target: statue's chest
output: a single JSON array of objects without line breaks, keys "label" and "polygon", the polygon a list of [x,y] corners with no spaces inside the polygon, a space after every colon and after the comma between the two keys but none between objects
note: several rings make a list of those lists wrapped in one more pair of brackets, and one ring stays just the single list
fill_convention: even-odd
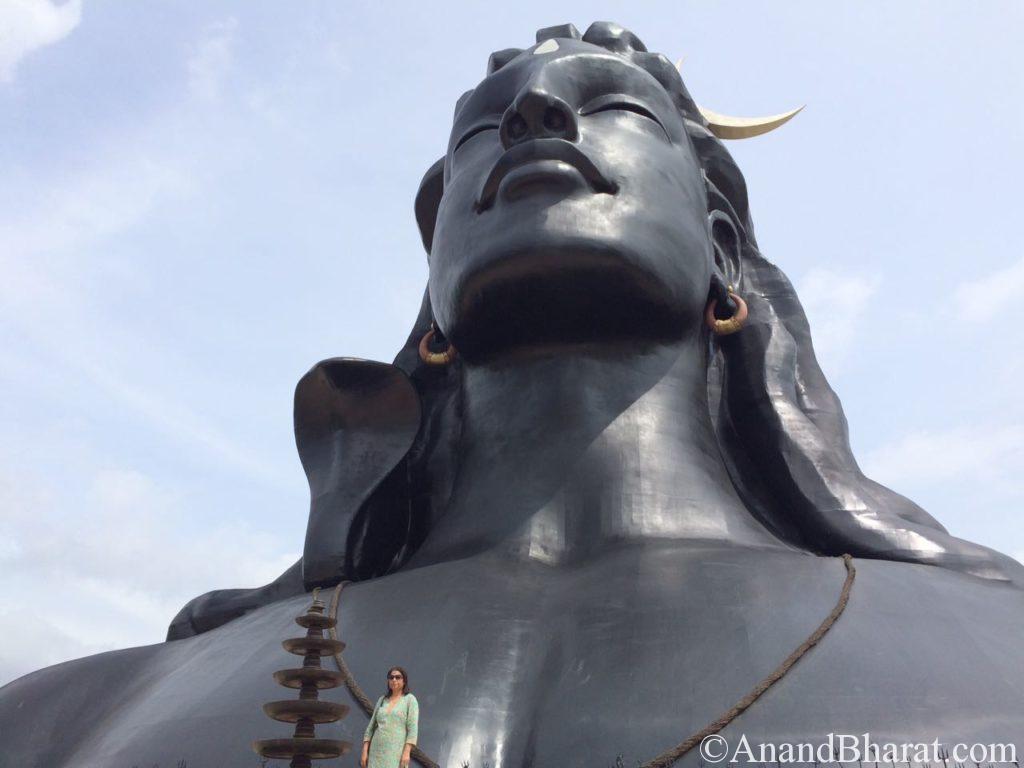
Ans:
[{"label": "statue's chest", "polygon": [[[420,744],[440,765],[585,766],[641,763],[678,744],[730,710],[808,639],[837,604],[846,576],[843,560],[775,550],[666,543],[614,548],[583,565],[548,568],[534,562],[493,557],[466,559],[401,573],[358,587],[341,614],[341,637],[351,643],[345,655],[358,678],[371,680],[394,663],[406,665],[421,704]],[[882,561],[856,560],[858,572],[846,610],[825,637],[729,727],[755,743],[813,743],[827,733],[868,733],[900,743],[944,739],[1005,740],[1024,729],[1024,709],[1018,693],[1024,679],[1024,650],[1005,641],[1024,632],[1024,599],[1017,593],[934,568]],[[996,627],[992,632],[963,632],[967,627]]]},{"label": "statue's chest", "polygon": [[469,559],[411,571],[359,586],[341,600],[339,634],[349,645],[344,656],[358,679],[373,684],[390,664],[405,665],[421,704],[421,745],[434,744],[440,764],[529,764],[532,750],[563,756],[559,765],[573,765],[570,756],[580,749],[611,764],[619,753],[646,760],[695,731],[733,705],[805,639],[831,609],[842,582],[842,565],[834,568],[834,584],[815,582],[812,558],[798,558],[790,583],[757,579],[758,552],[746,551],[747,563],[735,551],[666,547],[625,548],[584,566],[556,568],[498,559]]}]

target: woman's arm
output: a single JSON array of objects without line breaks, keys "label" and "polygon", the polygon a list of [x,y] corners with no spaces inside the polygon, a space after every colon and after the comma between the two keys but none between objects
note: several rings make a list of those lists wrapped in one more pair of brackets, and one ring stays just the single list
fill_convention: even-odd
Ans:
[{"label": "woman's arm", "polygon": [[419,710],[417,698],[409,693],[409,697],[406,721],[406,740],[401,761],[401,768],[407,768],[411,758],[411,749],[416,744],[418,736],[418,724]]},{"label": "woman's arm", "polygon": [[361,761],[363,768],[367,765],[369,747],[373,732],[377,724],[377,714],[383,697],[380,698],[374,708],[369,722],[364,734]]}]

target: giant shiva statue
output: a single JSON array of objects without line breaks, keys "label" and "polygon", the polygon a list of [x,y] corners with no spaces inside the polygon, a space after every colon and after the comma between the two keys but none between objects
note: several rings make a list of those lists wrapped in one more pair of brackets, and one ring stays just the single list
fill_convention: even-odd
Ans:
[{"label": "giant shiva statue", "polygon": [[[581,35],[570,24],[539,31],[536,46],[493,53],[484,79],[458,101],[447,152],[424,176],[414,209],[429,261],[429,284],[408,342],[390,364],[339,358],[320,362],[297,384],[295,437],[313,496],[303,558],[265,588],[216,591],[195,599],[173,620],[166,643],[86,657],[34,672],[0,689],[0,764],[13,766],[256,765],[249,743],[272,730],[259,705],[278,695],[271,673],[282,665],[281,642],[314,589],[347,583],[335,607],[351,676],[372,691],[390,664],[408,667],[421,707],[419,747],[440,766],[601,766],[648,761],[728,710],[806,639],[834,607],[851,565],[857,572],[844,611],[819,643],[720,733],[752,742],[817,742],[829,733],[868,734],[878,742],[1017,743],[1024,737],[1024,567],[1004,555],[953,537],[918,505],[863,476],[850,449],[843,409],[816,362],[806,317],[787,277],[758,251],[742,175],[719,139],[747,136],[784,121],[729,120],[697,107],[670,61],[615,24],[598,22]],[[332,734],[360,742],[366,721],[357,707]],[[679,764],[698,765],[692,751]]]}]

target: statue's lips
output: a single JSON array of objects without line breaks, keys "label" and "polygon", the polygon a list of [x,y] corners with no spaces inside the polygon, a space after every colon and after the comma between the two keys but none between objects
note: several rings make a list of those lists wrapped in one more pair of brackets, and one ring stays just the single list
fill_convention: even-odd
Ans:
[{"label": "statue's lips", "polygon": [[484,182],[474,209],[478,214],[493,206],[502,180],[515,168],[539,161],[560,161],[573,167],[580,173],[594,192],[612,194],[617,191],[617,185],[605,177],[593,162],[575,145],[562,139],[536,139],[511,147],[499,159]]}]

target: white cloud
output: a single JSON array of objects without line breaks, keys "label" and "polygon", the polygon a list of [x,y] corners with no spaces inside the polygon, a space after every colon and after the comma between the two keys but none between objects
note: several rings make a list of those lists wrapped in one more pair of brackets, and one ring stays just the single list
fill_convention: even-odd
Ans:
[{"label": "white cloud", "polygon": [[209,26],[187,61],[190,94],[203,101],[212,102],[219,101],[224,81],[230,71],[237,20],[232,17]]},{"label": "white cloud", "polygon": [[[187,200],[201,189],[202,160],[167,149],[167,127],[187,125],[186,116],[162,115],[146,130],[115,137],[108,144],[91,148],[92,163],[68,171],[32,188],[16,204],[0,213],[0,318],[23,333],[36,351],[51,356],[59,367],[72,369],[170,437],[200,448],[217,460],[259,482],[282,488],[293,487],[291,471],[276,465],[216,427],[216,416],[197,412],[170,391],[157,389],[140,374],[146,354],[166,360],[174,351],[155,347],[153,340],[141,338],[131,327],[104,324],[95,310],[96,297],[112,283],[103,272],[106,262],[83,258],[90,250],[138,225],[163,206]],[[225,22],[203,39],[216,39],[234,28]]]},{"label": "white cloud", "polygon": [[1016,263],[976,280],[963,283],[957,288],[956,295],[957,305],[963,319],[974,322],[984,322],[992,319],[1016,301],[1024,291],[1024,257]]},{"label": "white cloud", "polygon": [[[146,217],[160,201],[189,194],[192,185],[186,170],[139,147],[130,147],[130,139],[121,136],[120,146],[91,148],[97,161],[61,178],[52,179],[46,188],[19,201],[20,210],[6,210],[0,220],[0,240],[4,245],[1,257],[5,270],[21,268],[20,277],[26,277],[31,270],[25,264],[35,255],[80,250],[107,237],[119,234]],[[22,286],[5,285],[5,298],[16,298]]]},{"label": "white cloud", "polygon": [[862,463],[866,474],[887,485],[901,487],[924,483],[955,483],[958,479],[967,477],[975,481],[1021,486],[1020,467],[1024,465],[1024,426],[1017,424],[1000,425],[974,425],[939,431],[920,431],[908,434],[871,452]]},{"label": "white cloud", "polygon": [[30,500],[23,490],[15,491],[14,478],[8,478],[0,493],[5,514],[0,528],[17,547],[5,557],[6,565],[115,583],[122,582],[156,595],[179,597],[228,582],[235,586],[258,586],[275,577],[296,559],[280,553],[274,538],[255,530],[243,519],[222,518],[197,536],[180,529],[183,500],[148,477],[131,469],[113,468],[96,471],[87,494],[77,500],[38,493]]},{"label": "white cloud", "polygon": [[72,32],[81,21],[82,0],[70,0],[62,5],[57,5],[49,0],[4,0],[0,5],[0,82],[10,82],[13,78],[18,64],[26,56],[36,50],[60,41]]},{"label": "white cloud", "polygon": [[50,190],[45,200],[29,201],[23,215],[0,215],[0,268],[5,278],[0,283],[0,318],[20,329],[38,351],[52,356],[63,367],[70,368],[148,421],[155,428],[174,439],[199,447],[212,457],[252,479],[282,488],[291,487],[291,475],[217,428],[213,418],[196,412],[169,392],[161,392],[139,378],[138,370],[146,350],[165,357],[172,351],[154,349],[151,341],[137,339],[131,328],[114,328],[100,323],[93,308],[94,297],[90,292],[90,270],[96,271],[96,264],[81,263],[80,253],[144,219],[158,204],[191,192],[184,170],[174,170],[170,164],[127,150],[119,157],[108,157],[104,166],[86,169]]},{"label": "white cloud", "polygon": [[824,268],[816,268],[805,274],[796,287],[810,324],[815,353],[822,367],[833,374],[840,369],[856,333],[867,305],[876,291],[879,281],[877,277],[841,273]]},{"label": "white cloud", "polygon": [[[259,586],[273,580],[297,560],[299,553],[286,551],[274,537],[253,528],[245,519],[223,519],[198,533],[182,530],[184,500],[144,475],[128,468],[109,468],[96,473],[87,494],[63,493],[20,475],[0,476],[0,541],[11,542],[0,554],[0,634],[4,639],[0,656],[0,685],[34,669],[100,651],[163,641],[170,619],[188,600],[211,589]],[[43,596],[60,595],[56,604]]]},{"label": "white cloud", "polygon": [[279,466],[211,424],[211,419],[193,411],[184,404],[134,384],[121,374],[93,363],[78,352],[64,354],[64,359],[75,364],[93,382],[147,420],[150,425],[164,434],[182,442],[199,447],[208,455],[252,480],[281,489],[291,489],[295,483],[291,469]]}]

